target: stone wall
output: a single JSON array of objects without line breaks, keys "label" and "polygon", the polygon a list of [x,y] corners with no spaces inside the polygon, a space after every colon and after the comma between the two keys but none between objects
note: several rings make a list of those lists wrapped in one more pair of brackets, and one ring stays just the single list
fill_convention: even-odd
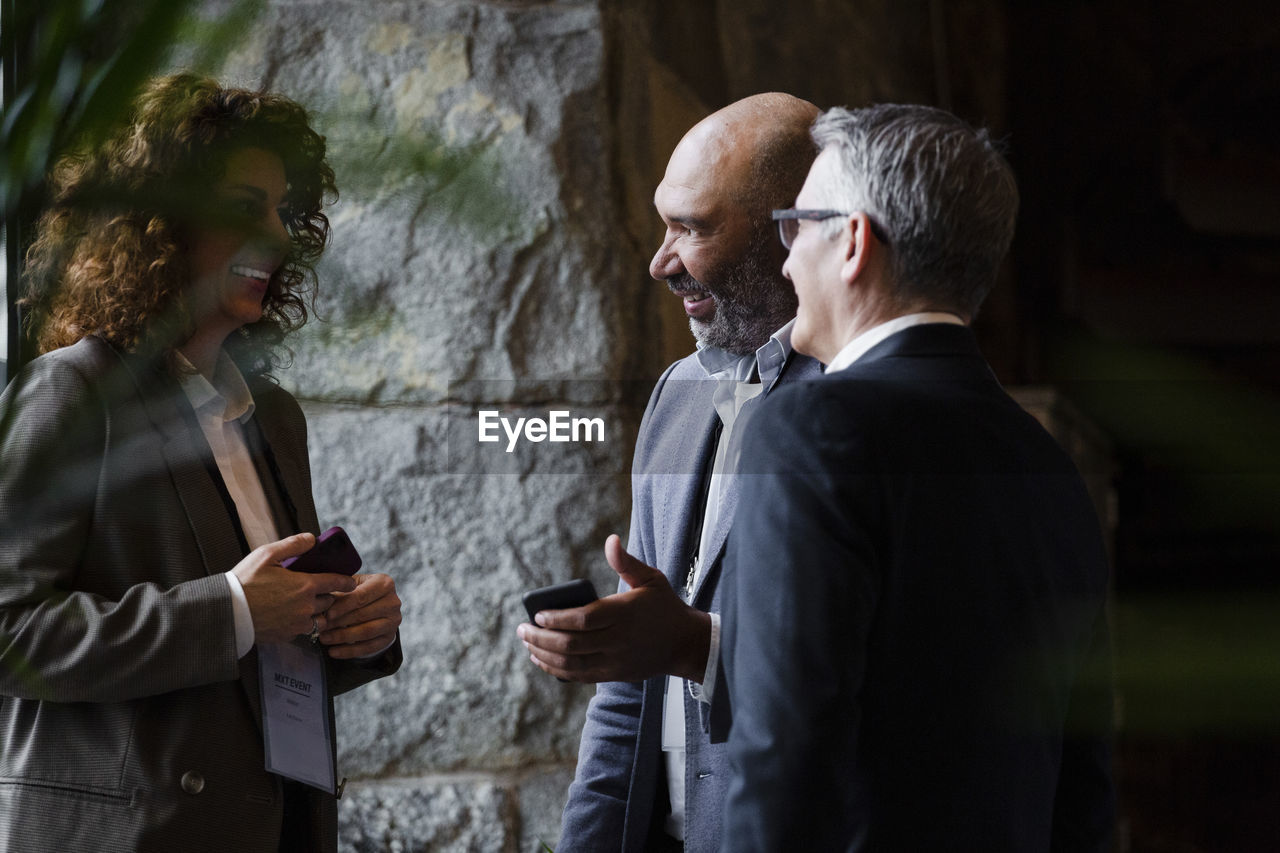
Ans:
[{"label": "stone wall", "polygon": [[[972,86],[974,64],[999,55],[1000,21],[987,2],[948,3],[946,19],[928,2],[669,3],[645,0],[533,2],[461,0],[267,0],[262,12],[210,71],[226,82],[277,89],[307,104],[330,145],[342,197],[332,209],[333,243],[320,269],[319,313],[294,342],[295,362],[280,378],[305,403],[320,520],[347,527],[370,568],[395,575],[404,603],[402,672],[338,700],[339,771],[351,779],[341,804],[341,847],[358,851],[533,851],[554,843],[590,688],[559,683],[532,667],[515,635],[522,590],[572,577],[591,577],[602,592],[615,586],[600,550],[608,532],[625,533],[629,504],[626,471],[642,399],[664,365],[692,348],[677,302],[646,274],[660,231],[650,200],[669,153],[685,130],[712,109],[752,92],[783,88],[827,106],[893,99],[932,100],[954,64],[961,82],[946,85],[958,104],[1000,105],[999,81]],[[513,457],[477,457],[472,417],[481,405],[512,415],[543,415],[549,407],[587,408],[608,422],[607,442],[571,453],[522,450]],[[934,27],[956,36],[985,26],[989,49],[966,54],[965,65],[938,53]],[[204,0],[204,16],[227,15],[232,0]]]}]

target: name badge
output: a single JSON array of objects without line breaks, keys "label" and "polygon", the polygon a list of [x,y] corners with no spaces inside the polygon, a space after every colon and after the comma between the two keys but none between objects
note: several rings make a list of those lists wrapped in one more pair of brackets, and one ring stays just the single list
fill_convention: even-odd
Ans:
[{"label": "name badge", "polygon": [[264,749],[267,770],[323,790],[331,794],[335,793],[335,759],[328,711],[329,701],[323,652],[304,637],[289,643],[258,645],[260,682],[263,710]]}]

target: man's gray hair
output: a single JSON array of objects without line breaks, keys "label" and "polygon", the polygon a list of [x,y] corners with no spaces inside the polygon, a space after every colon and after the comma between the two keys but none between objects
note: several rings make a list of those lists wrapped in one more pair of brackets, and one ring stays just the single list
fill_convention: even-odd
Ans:
[{"label": "man's gray hair", "polygon": [[998,269],[1012,241],[1018,205],[1018,192],[1012,170],[985,130],[977,130],[946,111],[926,106],[886,104],[853,110],[833,108],[816,119],[811,133],[819,148],[835,153],[831,182],[817,190],[825,206],[848,212],[865,212],[889,245],[891,285],[903,303],[922,301],[972,317],[995,282]]}]

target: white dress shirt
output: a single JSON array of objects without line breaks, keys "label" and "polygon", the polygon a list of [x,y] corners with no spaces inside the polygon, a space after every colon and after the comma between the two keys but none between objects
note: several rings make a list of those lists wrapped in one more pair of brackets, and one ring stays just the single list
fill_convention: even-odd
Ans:
[{"label": "white dress shirt", "polygon": [[955,314],[939,312],[924,312],[901,316],[872,327],[858,334],[846,344],[832,360],[825,370],[827,374],[840,371],[850,366],[876,345],[896,333],[914,326],[935,323],[965,325],[963,320]]},{"label": "white dress shirt", "polygon": [[[219,353],[211,382],[198,372],[184,374],[180,384],[192,406],[229,494],[236,508],[249,548],[253,549],[279,539],[269,504],[246,443],[243,426],[254,413],[255,404],[244,378],[230,357],[224,351]],[[237,656],[242,658],[255,644],[252,617],[241,583],[231,571],[226,576],[232,594]],[[178,353],[180,363],[194,371],[189,362]]]}]

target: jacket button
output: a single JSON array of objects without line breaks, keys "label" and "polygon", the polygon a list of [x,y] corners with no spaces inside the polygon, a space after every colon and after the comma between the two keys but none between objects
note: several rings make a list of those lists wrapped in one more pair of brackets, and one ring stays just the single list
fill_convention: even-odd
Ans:
[{"label": "jacket button", "polygon": [[188,771],[182,777],[180,783],[182,790],[187,793],[193,795],[200,794],[203,790],[205,785],[205,781],[202,775],[194,771]]}]

